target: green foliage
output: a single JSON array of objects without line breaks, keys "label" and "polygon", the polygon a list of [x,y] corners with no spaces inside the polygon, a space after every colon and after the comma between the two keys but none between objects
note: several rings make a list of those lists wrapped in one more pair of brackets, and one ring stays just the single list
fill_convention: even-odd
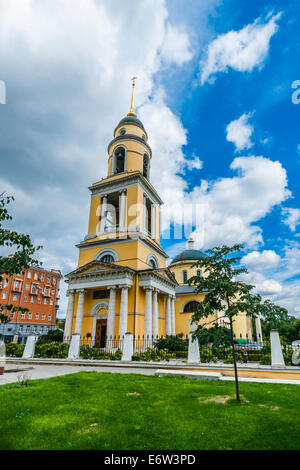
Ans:
[{"label": "green foliage", "polygon": [[204,328],[200,324],[198,330],[198,335],[197,335],[200,345],[204,345],[211,344],[212,348],[220,348],[228,346],[231,344],[231,336],[229,328],[222,327],[217,324],[213,326],[208,328]]},{"label": "green foliage", "polygon": [[23,345],[15,343],[7,343],[5,344],[6,350],[6,357],[22,357],[24,351],[25,345]]},{"label": "green foliage", "polygon": [[[230,351],[225,358],[223,360],[225,364],[233,364],[234,360],[232,351],[231,353]],[[235,351],[236,361],[243,362],[243,356],[241,352]]]},{"label": "green foliage", "polygon": [[54,343],[45,343],[39,344],[37,343],[35,347],[35,357],[38,358],[67,358],[68,354],[69,346],[67,343],[56,343],[52,342]]},{"label": "green foliage", "polygon": [[49,330],[49,332],[47,334],[40,336],[36,344],[38,345],[52,342],[63,342],[63,337],[64,335],[62,331],[58,329],[53,329],[55,330]]},{"label": "green foliage", "polygon": [[132,359],[134,361],[144,361],[148,362],[149,361],[158,362],[162,360],[167,361],[171,360],[169,359],[176,356],[175,355],[174,353],[170,353],[167,349],[158,350],[149,348],[147,348],[147,350],[143,352],[137,352],[133,354]]},{"label": "green foliage", "polygon": [[183,333],[181,333],[174,336],[168,336],[165,338],[159,338],[159,339],[155,341],[154,348],[158,350],[167,349],[172,352],[177,351],[187,351],[188,349],[188,342],[184,337]]},{"label": "green foliage", "polygon": [[84,345],[80,346],[80,357],[83,359],[107,360],[121,360],[122,356],[122,351],[119,349],[117,350],[113,353],[101,351],[97,350],[99,349],[92,348],[88,345]]},{"label": "green foliage", "polygon": [[[14,253],[12,256],[6,257],[0,256],[0,282],[3,282],[3,274],[10,276],[23,272],[26,269],[33,265],[38,266],[40,263],[32,257],[42,246],[34,247],[32,243],[29,235],[19,234],[16,232],[2,227],[2,222],[10,222],[12,219],[7,209],[7,205],[15,198],[9,196],[5,196],[2,192],[0,195],[0,246],[11,248]],[[30,311],[26,308],[16,307],[12,305],[0,304],[0,323],[9,323],[9,316],[3,313],[4,311],[13,312],[18,311],[23,313]]]}]

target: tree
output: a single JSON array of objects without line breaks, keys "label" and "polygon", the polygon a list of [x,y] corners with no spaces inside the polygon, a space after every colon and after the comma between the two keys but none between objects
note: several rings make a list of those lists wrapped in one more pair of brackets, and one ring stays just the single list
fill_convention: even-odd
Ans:
[{"label": "tree", "polygon": [[[13,276],[14,274],[18,274],[33,265],[37,266],[41,264],[32,257],[41,246],[34,247],[32,243],[29,235],[19,234],[15,231],[3,228],[3,222],[7,222],[13,220],[7,209],[7,205],[14,199],[12,196],[5,196],[3,192],[0,196],[0,246],[5,247],[9,247],[15,254],[5,257],[0,255],[0,283],[3,283],[3,275]],[[9,323],[9,316],[3,312],[7,311],[12,312],[18,311],[23,312],[28,312],[28,309],[0,303],[0,323]]]},{"label": "tree", "polygon": [[[196,293],[207,291],[203,300],[199,302],[199,308],[193,315],[192,322],[197,324],[197,328],[193,333],[193,337],[203,341],[203,327],[210,327],[218,325],[218,320],[221,318],[227,319],[230,329],[230,339],[233,355],[234,368],[237,400],[240,401],[238,378],[233,329],[233,321],[236,316],[242,313],[251,318],[255,318],[259,315],[273,322],[280,315],[283,317],[288,314],[286,310],[273,304],[268,300],[263,303],[260,295],[254,295],[250,292],[255,287],[239,280],[240,275],[248,272],[246,268],[241,267],[239,263],[241,257],[234,254],[243,250],[245,245],[237,244],[231,247],[225,245],[207,250],[201,258],[193,265],[201,269],[203,275],[199,276],[194,276],[188,282],[196,286]],[[216,312],[222,312],[221,316],[216,319]],[[201,325],[198,324],[201,319]]]}]

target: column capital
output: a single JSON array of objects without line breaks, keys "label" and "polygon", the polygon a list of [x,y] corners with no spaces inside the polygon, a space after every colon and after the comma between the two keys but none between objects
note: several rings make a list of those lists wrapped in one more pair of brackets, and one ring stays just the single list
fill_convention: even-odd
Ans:
[{"label": "column capital", "polygon": [[74,295],[75,293],[75,289],[68,289],[66,293],[66,295],[67,297],[71,295]]},{"label": "column capital", "polygon": [[152,291],[155,289],[152,287],[145,287],[143,288],[147,291]]},{"label": "column capital", "polygon": [[79,294],[83,294],[87,293],[87,290],[85,289],[78,289],[75,291]]},{"label": "column capital", "polygon": [[110,290],[115,290],[119,287],[115,285],[111,286],[107,286],[107,289]]}]

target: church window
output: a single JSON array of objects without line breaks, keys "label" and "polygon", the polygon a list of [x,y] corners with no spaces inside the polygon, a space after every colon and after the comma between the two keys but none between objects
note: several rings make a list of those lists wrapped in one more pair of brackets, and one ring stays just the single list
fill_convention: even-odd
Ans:
[{"label": "church window", "polygon": [[184,284],[187,283],[188,278],[187,271],[183,271],[182,273],[183,277],[183,282]]},{"label": "church window", "polygon": [[98,291],[93,291],[93,299],[108,299],[109,297],[109,291],[107,290],[96,290]]},{"label": "church window", "polygon": [[123,147],[119,147],[115,150],[114,155],[114,174],[121,173],[125,171],[125,148]]},{"label": "church window", "polygon": [[197,276],[200,277],[201,277],[201,270],[197,270]]},{"label": "church window", "polygon": [[114,261],[114,257],[112,255],[108,254],[104,255],[104,256],[100,258],[100,261],[104,263],[113,263]]},{"label": "church window", "polygon": [[126,134],[126,130],[127,129],[123,128],[119,131],[119,135],[122,136]]},{"label": "church window", "polygon": [[184,313],[193,313],[198,310],[199,306],[199,302],[195,301],[191,301],[187,303],[184,308]]},{"label": "church window", "polygon": [[145,178],[149,178],[149,158],[147,154],[144,154],[143,159],[143,175]]},{"label": "church window", "polygon": [[147,260],[147,264],[152,267],[150,268],[157,269],[159,266],[158,261],[155,255],[152,254],[151,256],[150,254]]}]

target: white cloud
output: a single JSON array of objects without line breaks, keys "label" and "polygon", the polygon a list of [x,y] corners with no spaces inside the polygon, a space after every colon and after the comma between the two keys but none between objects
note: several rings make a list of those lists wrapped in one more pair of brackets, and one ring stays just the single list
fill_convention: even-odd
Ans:
[{"label": "white cloud", "polygon": [[250,117],[251,117],[253,113],[247,113],[249,114],[244,114],[238,119],[230,122],[226,128],[227,133],[226,138],[228,142],[233,142],[236,148],[235,152],[236,151],[240,151],[244,149],[248,149],[253,146],[253,142],[251,142],[251,137],[253,133],[254,129],[252,125],[248,121]]},{"label": "white cloud", "polygon": [[175,26],[168,24],[165,38],[161,50],[161,54],[164,59],[169,62],[173,62],[180,66],[184,63],[191,60],[192,56],[191,47],[189,37],[186,32],[181,29],[177,26]]},{"label": "white cloud", "polygon": [[203,167],[203,161],[200,160],[199,157],[195,157],[194,159],[190,159],[185,161],[185,164],[188,169],[190,171],[194,169],[199,170],[201,170]]},{"label": "white cloud", "polygon": [[283,221],[283,223],[289,227],[292,232],[295,232],[296,228],[300,223],[300,209],[288,208],[283,208],[282,211],[282,215],[284,216]]},{"label": "white cloud", "polygon": [[251,72],[254,68],[262,65],[268,54],[271,37],[275,34],[278,28],[277,22],[281,16],[281,12],[276,15],[269,16],[269,22],[263,22],[261,18],[257,18],[254,23],[250,24],[238,31],[231,31],[225,34],[220,35],[208,45],[207,58],[200,63],[201,71],[201,83],[202,85],[213,77],[219,72],[227,72],[229,68],[242,72],[246,71]]},{"label": "white cloud", "polygon": [[261,252],[253,251],[244,256],[241,260],[241,264],[246,266],[248,268],[258,271],[269,269],[273,269],[279,266],[281,259],[279,255],[272,250],[265,250]]}]

